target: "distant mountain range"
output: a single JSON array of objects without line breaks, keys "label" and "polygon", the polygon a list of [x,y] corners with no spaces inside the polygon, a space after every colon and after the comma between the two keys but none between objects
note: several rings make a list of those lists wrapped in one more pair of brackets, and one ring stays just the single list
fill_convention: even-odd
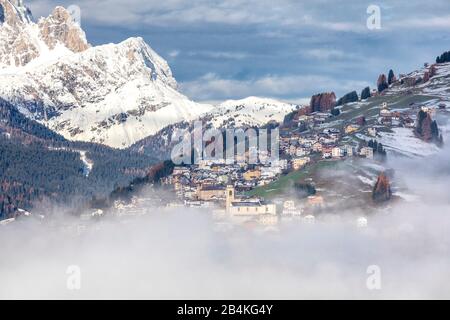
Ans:
[{"label": "distant mountain range", "polygon": [[[126,148],[140,140],[155,134],[167,126],[184,121],[189,121],[200,118],[208,114],[219,117],[214,121],[217,126],[227,122],[223,117],[233,116],[233,103],[239,109],[236,113],[238,123],[258,123],[278,119],[282,112],[288,112],[293,109],[282,103],[275,111],[271,107],[279,103],[272,100],[263,101],[259,98],[259,111],[266,105],[270,108],[257,116],[251,106],[249,111],[241,108],[249,104],[249,100],[242,102],[228,102],[223,105],[215,106],[193,102],[177,90],[177,83],[167,62],[155,52],[140,38],[130,38],[118,44],[110,44],[94,47],[89,45],[82,29],[74,22],[66,9],[58,6],[49,17],[40,19],[36,24],[30,12],[20,1],[0,0],[0,5],[4,8],[5,18],[0,27],[0,96],[17,106],[20,111],[29,118],[36,120],[70,140],[77,140],[100,143],[117,148]],[[254,100],[250,105],[256,105]]]},{"label": "distant mountain range", "polygon": [[[20,209],[28,209],[37,201],[48,199],[65,203],[80,200],[78,204],[106,198],[114,191],[120,193],[136,182],[149,181],[148,176],[157,176],[166,169],[160,162],[169,159],[173,144],[172,135],[175,129],[192,127],[194,120],[201,120],[205,127],[226,128],[264,127],[274,122],[281,123],[289,116],[296,117],[312,111],[329,112],[336,104],[334,93],[316,95],[307,107],[265,98],[251,97],[240,100],[230,100],[216,105],[196,103],[178,91],[178,86],[167,63],[140,38],[130,38],[118,44],[110,44],[94,47],[89,44],[83,31],[64,8],[56,7],[51,15],[36,22],[28,8],[19,0],[0,0],[0,219],[13,215]],[[339,126],[363,116],[370,122],[376,123],[381,103],[386,102],[395,110],[402,110],[417,102],[427,105],[450,102],[450,63],[441,63],[432,71],[427,67],[402,76],[376,97],[360,100],[357,94],[352,94],[352,103],[341,100],[340,114],[323,126]],[[383,133],[381,140],[388,150],[406,155],[417,154],[425,143],[419,144],[411,130],[401,135],[390,132]],[[434,152],[436,146],[427,148]]]},{"label": "distant mountain range", "polygon": [[[35,22],[31,12],[21,1],[0,0],[0,149],[2,156],[0,163],[0,218],[10,216],[20,209],[29,209],[33,203],[47,198],[65,203],[71,199],[81,199],[84,204],[94,199],[107,198],[112,191],[129,186],[130,182],[148,176],[155,164],[170,156],[170,140],[160,140],[162,134],[191,121],[199,119],[213,126],[259,126],[272,120],[281,121],[286,113],[296,110],[297,106],[269,99],[251,98],[240,101],[228,101],[218,106],[195,103],[177,91],[177,84],[167,63],[140,38],[131,38],[120,43],[93,47],[88,43],[84,32],[63,7],[56,7],[50,16]],[[140,144],[146,147],[145,152],[135,146]]]}]

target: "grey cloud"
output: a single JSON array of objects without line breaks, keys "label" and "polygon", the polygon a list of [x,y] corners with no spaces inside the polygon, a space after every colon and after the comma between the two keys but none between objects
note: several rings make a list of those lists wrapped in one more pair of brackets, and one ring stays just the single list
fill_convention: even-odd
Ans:
[{"label": "grey cloud", "polygon": [[367,82],[351,81],[336,81],[329,77],[316,75],[292,76],[285,76],[269,75],[249,80],[224,79],[215,74],[209,73],[200,78],[193,81],[181,83],[181,88],[184,93],[198,100],[206,100],[235,98],[244,98],[248,96],[255,95],[274,98],[288,97],[300,97],[304,94],[303,98],[307,98],[307,92],[331,91],[336,90],[347,92],[356,89],[367,87]]}]

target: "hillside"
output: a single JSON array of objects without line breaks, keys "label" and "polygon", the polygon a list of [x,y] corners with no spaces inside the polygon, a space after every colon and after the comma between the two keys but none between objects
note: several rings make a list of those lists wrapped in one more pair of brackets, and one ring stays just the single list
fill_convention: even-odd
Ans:
[{"label": "hillside", "polygon": [[[302,170],[289,173],[271,184],[254,189],[249,194],[272,199],[291,194],[293,190],[293,186],[295,182],[312,183],[333,208],[341,206],[346,208],[353,207],[357,209],[365,208],[370,209],[373,205],[370,197],[378,176],[381,172],[388,171],[395,165],[396,159],[407,158],[425,158],[437,155],[442,149],[437,143],[424,141],[416,135],[415,130],[418,115],[421,110],[425,110],[437,122],[440,134],[444,137],[444,144],[450,137],[450,112],[448,108],[450,104],[450,62],[434,65],[435,74],[425,81],[429,67],[420,69],[405,75],[392,84],[381,94],[377,94],[367,99],[345,104],[338,107],[340,114],[336,116],[329,115],[325,121],[309,126],[307,130],[300,133],[296,127],[290,128],[286,131],[290,135],[298,134],[306,136],[321,132],[328,129],[336,129],[343,135],[338,145],[355,147],[367,145],[369,141],[374,140],[382,144],[387,153],[387,161],[367,160],[363,159],[325,160],[314,162]],[[412,198],[408,190],[401,184],[402,177],[396,177],[393,181],[393,193],[404,199]],[[380,115],[386,105],[391,116],[384,118]],[[349,133],[344,133],[347,125],[355,125],[356,130]],[[402,119],[410,119],[411,126],[401,121],[397,124],[396,116]],[[368,128],[376,129],[376,136],[369,134]],[[360,127],[359,123],[363,117],[366,123]],[[384,121],[390,119],[388,123]]]},{"label": "hillside", "polygon": [[71,142],[40,124],[23,116],[16,107],[0,99],[0,219],[13,215],[20,209],[30,210],[36,201],[41,201],[47,198],[56,203],[74,204],[74,207],[86,205],[94,197],[99,198],[107,196],[115,189],[120,186],[127,186],[134,178],[146,176],[156,162],[154,158],[125,150],[116,150],[102,145],[80,142]]}]

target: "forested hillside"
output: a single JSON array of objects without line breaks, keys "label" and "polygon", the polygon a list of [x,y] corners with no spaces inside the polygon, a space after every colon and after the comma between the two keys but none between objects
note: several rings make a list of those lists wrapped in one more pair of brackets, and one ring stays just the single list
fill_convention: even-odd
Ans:
[{"label": "forested hillside", "polygon": [[[0,99],[0,219],[13,216],[19,208],[27,210],[32,208],[33,202],[47,198],[62,203],[66,203],[75,196],[79,196],[86,204],[94,197],[105,197],[113,190],[127,185],[136,178],[146,176],[153,165],[157,162],[154,158],[131,151],[113,149],[109,147],[97,144],[82,142],[70,142],[37,122],[27,119],[12,105]],[[81,158],[80,152],[84,152],[92,167],[87,174],[86,165]]]}]

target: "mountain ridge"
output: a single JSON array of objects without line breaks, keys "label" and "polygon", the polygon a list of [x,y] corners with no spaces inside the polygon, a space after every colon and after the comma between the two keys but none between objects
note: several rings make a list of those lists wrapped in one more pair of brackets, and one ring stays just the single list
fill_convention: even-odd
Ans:
[{"label": "mountain ridge", "polygon": [[0,64],[0,96],[17,106],[21,112],[31,119],[39,121],[69,139],[101,143],[117,148],[125,148],[137,141],[155,133],[167,125],[184,120],[192,120],[211,110],[213,106],[194,102],[179,92],[177,83],[167,62],[148,46],[141,37],[130,38],[118,44],[109,44],[93,47],[89,45],[81,28],[71,18],[67,10],[58,6],[49,17],[40,19],[38,23],[20,18],[14,5],[8,0],[0,0],[8,21],[15,21],[13,26],[7,23],[0,24],[0,36],[7,40],[4,46],[0,48],[6,58]]}]

